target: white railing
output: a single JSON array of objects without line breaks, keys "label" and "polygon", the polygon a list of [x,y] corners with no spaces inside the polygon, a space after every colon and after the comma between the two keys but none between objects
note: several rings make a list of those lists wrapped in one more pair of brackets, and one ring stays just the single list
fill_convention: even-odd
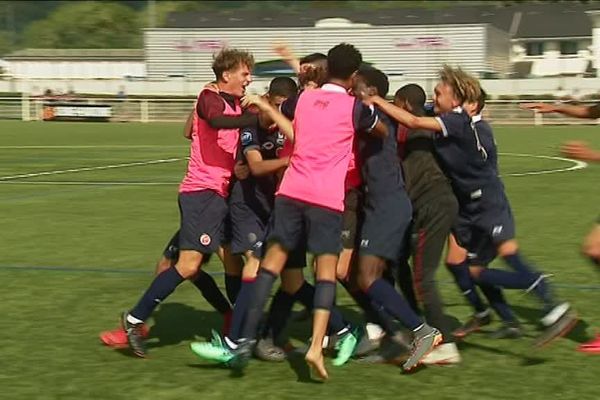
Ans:
[{"label": "white railing", "polygon": [[[67,102],[72,105],[85,104],[111,105],[111,121],[120,122],[184,122],[192,109],[194,104],[194,98],[171,99],[167,98],[149,99],[151,98],[129,99],[105,98],[79,98]],[[484,117],[495,124],[534,125],[583,124],[598,124],[600,120],[584,120],[571,118],[558,114],[540,114],[518,108],[522,100],[494,100],[487,103]],[[0,97],[0,120],[7,119],[30,121],[38,121],[43,119],[45,99],[25,96],[21,97]],[[54,100],[58,103],[65,104],[66,100]]]}]

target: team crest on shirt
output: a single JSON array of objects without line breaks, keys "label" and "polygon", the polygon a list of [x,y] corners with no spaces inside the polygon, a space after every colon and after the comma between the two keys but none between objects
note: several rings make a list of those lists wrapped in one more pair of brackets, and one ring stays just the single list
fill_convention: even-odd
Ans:
[{"label": "team crest on shirt", "polygon": [[252,141],[252,133],[249,131],[243,131],[241,135],[241,143],[244,147],[245,146],[249,145]]},{"label": "team crest on shirt", "polygon": [[200,236],[199,241],[203,246],[208,246],[211,242],[211,237],[207,234],[205,233]]}]

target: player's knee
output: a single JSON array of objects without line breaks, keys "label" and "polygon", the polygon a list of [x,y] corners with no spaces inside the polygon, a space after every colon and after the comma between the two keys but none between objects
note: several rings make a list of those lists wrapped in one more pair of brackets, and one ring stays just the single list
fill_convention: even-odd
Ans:
[{"label": "player's knee", "polygon": [[518,245],[516,240],[512,239],[499,244],[497,249],[498,253],[501,257],[504,257],[512,255],[517,253],[518,251]]},{"label": "player's knee", "polygon": [[480,276],[484,268],[483,267],[475,266],[470,266],[469,268],[469,272],[472,278],[475,279],[479,279]]},{"label": "player's knee", "polygon": [[169,259],[163,256],[158,262],[156,268],[156,275],[157,275],[175,265],[174,260]]},{"label": "player's knee", "polygon": [[175,267],[181,276],[185,279],[189,279],[195,275],[200,270],[203,258],[203,254],[196,251],[190,250],[181,251],[179,259]]}]

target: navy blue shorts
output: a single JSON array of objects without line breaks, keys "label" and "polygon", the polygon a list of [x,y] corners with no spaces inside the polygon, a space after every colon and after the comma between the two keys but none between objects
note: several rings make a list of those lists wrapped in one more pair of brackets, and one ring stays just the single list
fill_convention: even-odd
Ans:
[{"label": "navy blue shorts", "polygon": [[410,200],[406,192],[402,190],[395,192],[391,192],[385,195],[376,196],[370,196],[367,192],[364,210],[364,219],[361,232],[360,251],[360,255],[373,255],[391,261],[399,260],[406,243],[406,235],[411,223],[412,217],[412,208]]},{"label": "navy blue shorts", "polygon": [[302,245],[302,242],[306,236],[307,251],[316,255],[325,254],[339,254],[341,250],[342,213],[329,209],[282,196],[276,196],[273,217],[273,227],[268,237],[268,242],[277,242],[284,248],[290,251]]},{"label": "navy blue shorts", "polygon": [[468,253],[468,258],[471,265],[488,265],[496,258],[498,246],[502,243],[515,238],[515,224],[509,202],[504,192],[486,192],[481,198],[460,205],[458,217],[452,229],[459,245],[465,248]]},{"label": "navy blue shorts", "polygon": [[178,260],[179,254],[179,229],[173,236],[168,243],[165,248],[163,252],[163,256],[167,259],[172,260]]},{"label": "navy blue shorts", "polygon": [[203,190],[203,191],[180,193],[178,198],[180,213],[179,250],[195,250],[204,254],[210,254],[216,251],[223,241],[225,220],[228,212],[228,207],[225,199],[212,190]]},{"label": "navy blue shorts", "polygon": [[357,189],[351,189],[346,192],[344,202],[343,223],[341,236],[342,238],[342,247],[345,249],[354,249],[357,245],[357,237],[362,220],[363,198],[362,192]]},{"label": "navy blue shorts", "polygon": [[253,179],[250,178],[246,180],[234,182],[229,200],[229,204],[231,224],[231,250],[233,254],[242,254],[249,251],[259,254],[258,250],[261,247],[264,240],[272,211],[272,204],[274,193],[265,193]]}]

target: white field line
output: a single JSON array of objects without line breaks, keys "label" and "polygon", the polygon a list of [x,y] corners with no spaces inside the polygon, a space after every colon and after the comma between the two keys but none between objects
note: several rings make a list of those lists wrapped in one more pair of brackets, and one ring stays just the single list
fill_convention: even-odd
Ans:
[{"label": "white field line", "polygon": [[569,167],[554,169],[536,171],[532,171],[519,173],[501,174],[504,178],[505,176],[518,177],[547,174],[572,171],[583,169],[589,165],[585,162],[581,161],[562,157],[551,156],[537,155],[517,153],[497,153],[501,155],[519,157],[523,157],[545,159],[555,160],[559,161],[568,162],[574,164]]},{"label": "white field line", "polygon": [[5,176],[0,176],[0,182],[5,181],[9,181],[19,179],[53,175],[91,171],[104,170],[148,165],[168,163],[184,160],[186,158],[171,158],[167,159],[163,159],[117,164],[89,167],[85,167],[59,170],[36,172]]}]

